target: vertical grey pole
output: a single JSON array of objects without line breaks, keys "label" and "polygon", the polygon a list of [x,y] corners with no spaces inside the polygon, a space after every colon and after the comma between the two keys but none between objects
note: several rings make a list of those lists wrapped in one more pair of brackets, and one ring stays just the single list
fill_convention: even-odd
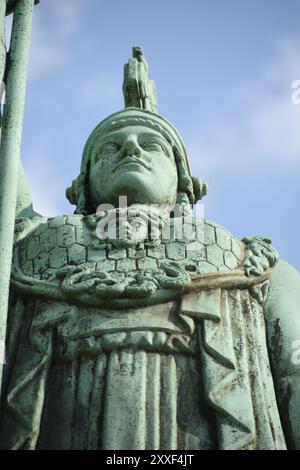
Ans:
[{"label": "vertical grey pole", "polygon": [[[6,0],[0,0],[0,99],[2,103],[2,101],[3,96],[5,87],[3,82],[6,62],[6,40],[5,27],[6,5]],[[0,135],[1,137],[2,114],[2,109],[0,109]]]},{"label": "vertical grey pole", "polygon": [[[17,198],[18,177],[20,156],[20,149],[23,121],[27,71],[31,34],[34,0],[19,0],[14,10],[13,22],[6,89],[6,103],[4,108],[0,152],[0,347],[4,349],[6,330],[9,290],[13,244],[16,202]],[[3,364],[0,364],[0,387],[2,378]],[[0,360],[3,363],[3,356]]]},{"label": "vertical grey pole", "polygon": [[5,25],[5,20],[6,4],[6,0],[0,0],[0,81],[4,80],[3,79],[4,72],[6,60],[6,46]]}]

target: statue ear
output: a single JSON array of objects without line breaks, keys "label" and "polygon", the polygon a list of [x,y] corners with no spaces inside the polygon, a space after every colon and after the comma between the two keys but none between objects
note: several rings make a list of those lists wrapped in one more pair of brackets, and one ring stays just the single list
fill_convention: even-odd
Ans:
[{"label": "statue ear", "polygon": [[70,203],[77,206],[75,212],[77,214],[82,214],[86,215],[87,214],[92,213],[93,209],[90,204],[88,190],[88,184],[87,184],[89,172],[90,165],[88,161],[84,169],[76,179],[72,181],[71,187],[67,188],[66,192],[66,196]]},{"label": "statue ear", "polygon": [[66,190],[66,196],[70,203],[74,205],[77,205],[78,201],[78,178],[72,181],[72,185],[68,188]]},{"label": "statue ear", "polygon": [[208,187],[207,183],[200,179],[201,178],[195,177],[193,175],[192,179],[194,196],[195,198],[195,203],[200,200],[206,195],[207,195]]}]

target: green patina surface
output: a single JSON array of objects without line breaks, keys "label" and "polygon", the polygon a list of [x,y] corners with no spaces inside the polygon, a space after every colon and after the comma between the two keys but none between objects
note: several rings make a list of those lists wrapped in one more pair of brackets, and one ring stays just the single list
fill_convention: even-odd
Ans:
[{"label": "green patina surface", "polygon": [[[300,394],[299,367],[292,359],[294,345],[300,334],[300,275],[280,259],[269,238],[247,237],[240,241],[219,225],[193,216],[191,207],[207,194],[207,184],[191,175],[185,144],[175,127],[158,113],[155,86],[149,77],[149,68],[141,48],[134,48],[133,55],[124,69],[124,85],[125,109],[106,118],[92,132],[84,149],[80,174],[66,192],[70,202],[76,205],[75,214],[48,218],[31,213],[19,213],[16,221],[7,340],[7,365],[3,391],[0,441],[2,448],[33,449],[281,449],[300,447]],[[99,236],[99,226],[115,228],[104,239]],[[127,198],[128,207],[119,206],[119,196]],[[164,230],[169,222],[171,228],[167,237]],[[153,233],[148,230],[153,223],[156,229]],[[177,229],[185,222],[183,233]]]}]

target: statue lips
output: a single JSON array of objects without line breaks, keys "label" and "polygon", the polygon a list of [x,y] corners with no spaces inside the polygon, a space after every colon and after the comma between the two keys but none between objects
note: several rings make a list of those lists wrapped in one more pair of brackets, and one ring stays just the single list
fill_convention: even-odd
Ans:
[{"label": "statue lips", "polygon": [[122,160],[122,162],[116,167],[111,171],[114,172],[118,170],[120,168],[126,165],[130,165],[141,166],[149,170],[150,169],[148,165],[141,159],[136,157],[126,157],[126,158]]}]

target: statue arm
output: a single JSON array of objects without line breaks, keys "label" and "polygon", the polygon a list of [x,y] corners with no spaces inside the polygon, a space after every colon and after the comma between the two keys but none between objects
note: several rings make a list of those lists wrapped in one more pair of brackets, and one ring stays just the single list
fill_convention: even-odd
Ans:
[{"label": "statue arm", "polygon": [[265,306],[265,314],[267,330],[267,339],[276,393],[283,429],[286,439],[288,448],[293,449],[300,449],[300,275],[294,268],[284,261],[280,260],[274,269],[272,274],[268,296]]}]

